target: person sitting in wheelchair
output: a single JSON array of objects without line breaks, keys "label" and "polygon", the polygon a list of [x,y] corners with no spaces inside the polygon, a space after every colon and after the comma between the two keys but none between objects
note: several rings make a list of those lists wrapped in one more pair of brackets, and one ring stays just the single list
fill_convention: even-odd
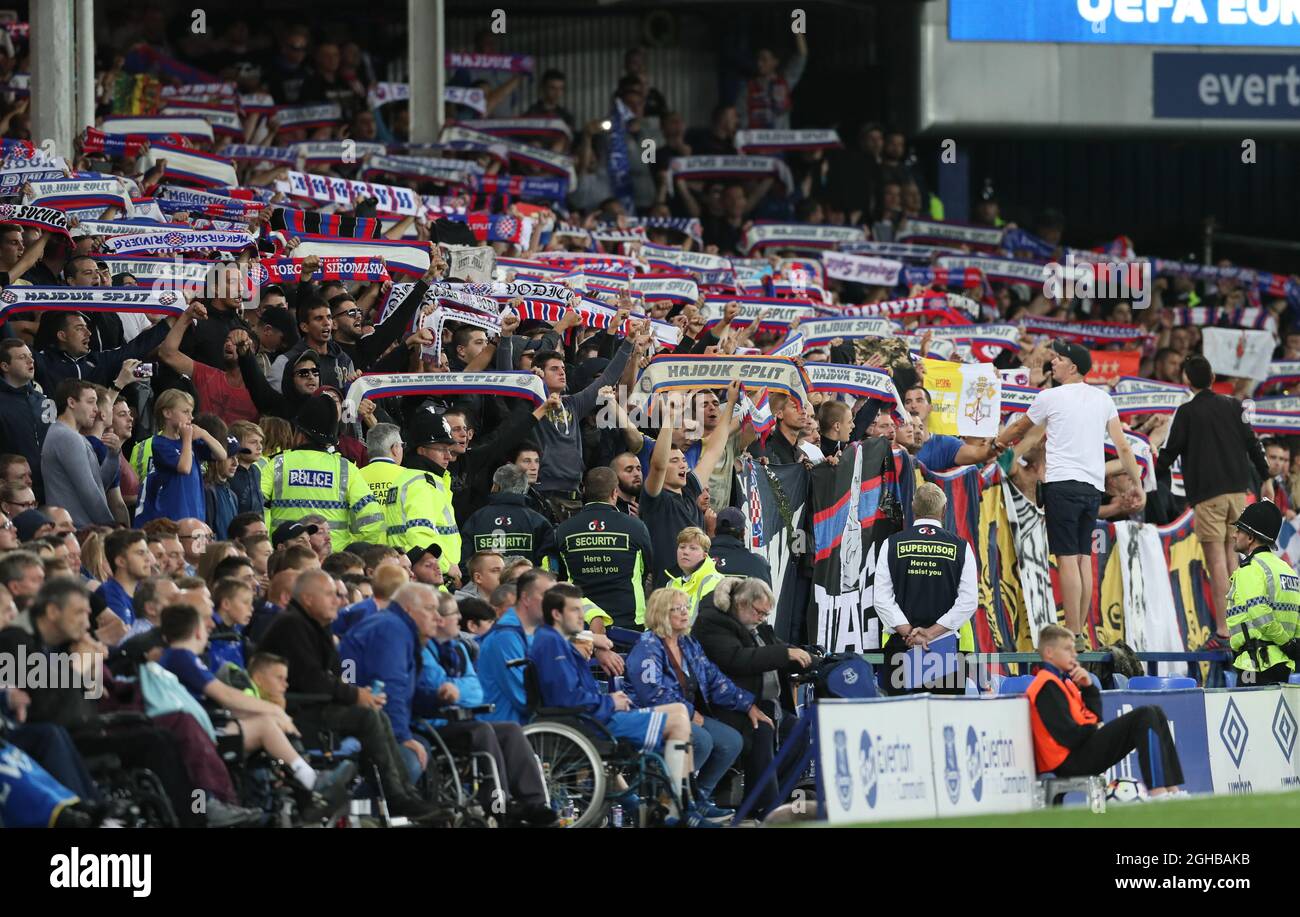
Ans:
[{"label": "person sitting in wheelchair", "polygon": [[770,718],[756,707],[754,695],[736,685],[709,660],[698,642],[689,636],[692,608],[691,597],[683,590],[667,587],[653,591],[646,603],[645,630],[629,654],[626,669],[634,674],[629,680],[632,699],[645,708],[674,702],[684,704],[690,719],[696,767],[696,799],[699,810],[709,819],[726,819],[734,816],[734,810],[717,806],[712,802],[715,788],[742,751],[743,739],[738,731],[701,711],[725,708],[747,716],[755,728],[762,721],[772,726]]},{"label": "person sitting in wheelchair", "polygon": [[302,790],[302,816],[305,821],[314,821],[336,812],[348,799],[350,782],[357,772],[354,762],[345,761],[329,772],[319,773],[309,765],[289,739],[288,735],[298,735],[298,729],[283,708],[244,693],[218,680],[199,657],[208,643],[208,629],[198,610],[191,606],[177,604],[164,608],[160,620],[160,629],[167,644],[160,661],[200,703],[208,701],[232,712],[235,720],[225,725],[225,735],[240,736],[244,755],[262,750],[285,763]]},{"label": "person sitting in wheelchair", "polygon": [[677,702],[641,709],[637,708],[623,691],[601,694],[588,665],[589,652],[580,651],[571,640],[584,632],[583,592],[578,586],[561,582],[547,590],[543,597],[541,626],[535,632],[527,656],[533,668],[541,695],[541,706],[581,710],[604,726],[614,737],[636,743],[644,753],[664,749],[663,757],[674,791],[673,808],[692,827],[716,827],[692,799],[688,790],[688,776],[693,770],[691,750],[691,725],[685,704]]},{"label": "person sitting in wheelchair", "polygon": [[[414,758],[418,774],[428,767],[429,747],[413,730],[413,721],[438,717],[442,709],[459,702],[467,706],[474,697],[482,699],[482,691],[459,636],[459,613],[454,597],[421,583],[409,583],[399,589],[386,609],[371,615],[348,631],[339,648],[345,665],[353,666],[358,683],[382,681],[387,701],[384,708],[404,755]],[[486,753],[495,760],[498,773],[504,775],[507,787],[498,788],[484,781],[480,799],[485,812],[534,825],[547,825],[555,820],[554,812],[545,804],[545,791],[535,756],[516,723],[458,720],[435,727],[442,738],[472,753]],[[441,598],[448,602],[440,608]]]},{"label": "person sitting in wheelchair", "polygon": [[243,581],[228,577],[217,581],[212,590],[215,627],[210,634],[205,660],[210,670],[218,672],[224,663],[230,662],[242,668],[247,668],[247,660],[252,656],[251,645],[246,636],[246,630],[252,618],[254,594],[252,587]]}]

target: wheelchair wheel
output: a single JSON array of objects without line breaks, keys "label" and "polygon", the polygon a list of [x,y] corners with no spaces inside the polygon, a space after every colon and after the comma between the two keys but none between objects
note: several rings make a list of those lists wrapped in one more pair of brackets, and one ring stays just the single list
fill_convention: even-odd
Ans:
[{"label": "wheelchair wheel", "polygon": [[461,777],[454,758],[445,744],[440,739],[430,751],[428,765],[424,778],[428,792],[427,797],[443,805],[458,809],[464,808],[467,802],[463,789]]},{"label": "wheelchair wheel", "polygon": [[541,721],[523,726],[523,732],[541,763],[552,808],[559,814],[572,807],[573,819],[567,827],[578,828],[596,826],[604,815],[607,781],[604,763],[591,740],[576,728],[562,723]]}]

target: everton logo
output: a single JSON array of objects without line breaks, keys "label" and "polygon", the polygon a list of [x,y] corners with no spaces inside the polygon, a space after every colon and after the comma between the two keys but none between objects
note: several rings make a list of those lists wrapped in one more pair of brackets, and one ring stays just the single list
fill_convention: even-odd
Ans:
[{"label": "everton logo", "polygon": [[950,725],[943,728],[944,743],[944,776],[947,793],[951,803],[956,804],[960,796],[960,784],[961,778],[955,741],[955,728]]},{"label": "everton logo", "polygon": [[972,795],[976,802],[980,801],[982,794],[983,765],[981,756],[979,739],[973,726],[969,726],[965,737],[966,753],[966,767]]},{"label": "everton logo", "polygon": [[877,798],[878,775],[873,753],[872,741],[869,732],[863,730],[861,734],[859,753],[859,774],[868,806],[874,808]]},{"label": "everton logo", "polygon": [[853,785],[849,764],[846,733],[842,730],[836,730],[834,734],[835,756],[835,781],[837,796],[842,808],[847,811],[851,808]]}]

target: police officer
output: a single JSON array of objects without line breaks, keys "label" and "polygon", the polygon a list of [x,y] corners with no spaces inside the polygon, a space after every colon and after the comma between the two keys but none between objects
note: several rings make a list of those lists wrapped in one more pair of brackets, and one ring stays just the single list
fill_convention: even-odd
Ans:
[{"label": "police officer", "polygon": [[451,477],[448,469],[451,462],[451,448],[455,443],[450,427],[441,413],[436,413],[427,406],[417,411],[409,424],[404,464],[408,468],[422,473],[431,488],[417,491],[411,511],[414,517],[431,524],[434,531],[432,542],[440,546],[442,570],[460,586],[461,574],[458,564],[461,558],[462,540],[454,515]]},{"label": "police officer", "polygon": [[494,551],[504,555],[518,555],[528,558],[534,566],[552,570],[558,570],[558,552],[554,528],[547,519],[526,505],[528,486],[527,473],[517,465],[507,464],[497,469],[493,475],[492,492],[487,504],[469,516],[462,528],[462,536],[472,552]]},{"label": "police officer", "polygon": [[745,520],[741,509],[728,506],[717,514],[715,535],[712,539],[709,554],[714,560],[717,571],[725,576],[740,576],[760,579],[770,587],[771,583],[770,565],[766,559],[748,548],[743,542],[745,534]]},{"label": "police officer", "polygon": [[[584,483],[585,504],[580,511],[561,524],[556,531],[563,568],[567,570],[567,578],[576,585],[620,627],[642,629],[644,620],[646,573],[652,569],[652,543],[645,522],[617,511],[618,482],[616,473],[606,465],[588,470]],[[605,630],[601,617],[588,617],[588,625],[598,634]]]},{"label": "police officer", "polygon": [[295,418],[296,440],[294,447],[273,458],[261,481],[268,528],[273,531],[282,523],[317,514],[329,521],[332,551],[341,551],[353,541],[381,542],[384,537],[383,515],[356,466],[344,457],[329,450],[339,437],[338,407],[329,395],[319,394],[306,399]]},{"label": "police officer", "polygon": [[1271,501],[1261,501],[1246,507],[1235,523],[1234,548],[1244,559],[1232,575],[1228,598],[1227,621],[1234,666],[1243,685],[1285,683],[1294,671],[1298,628],[1300,624],[1300,579],[1295,571],[1273,551],[1283,520],[1281,511]]},{"label": "police officer", "polygon": [[366,443],[370,461],[360,472],[372,495],[383,512],[388,545],[404,552],[414,547],[430,544],[436,540],[437,534],[431,514],[437,505],[437,496],[423,471],[402,467],[404,448],[400,430],[396,425],[380,423],[374,426],[367,435]]},{"label": "police officer", "polygon": [[[965,686],[956,652],[974,650],[968,623],[977,605],[977,563],[970,545],[941,527],[947,499],[940,487],[928,481],[917,488],[913,501],[914,525],[888,538],[876,567],[873,593],[876,612],[888,637],[884,646],[886,676],[882,681],[882,690],[889,695],[924,690],[930,693],[964,694]],[[939,659],[909,652],[915,648],[929,649],[931,643],[959,632],[965,628],[965,632],[939,670]],[[904,675],[904,665],[913,666],[912,679]]]}]

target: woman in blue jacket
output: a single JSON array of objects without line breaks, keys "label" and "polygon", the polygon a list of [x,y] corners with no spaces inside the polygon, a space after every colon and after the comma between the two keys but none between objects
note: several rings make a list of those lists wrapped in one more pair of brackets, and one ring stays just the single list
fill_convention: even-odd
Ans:
[{"label": "woman in blue jacket", "polygon": [[697,766],[697,796],[701,812],[708,818],[727,818],[735,812],[715,806],[712,801],[714,788],[738,756],[744,743],[739,732],[708,714],[716,707],[747,714],[754,724],[771,721],[754,704],[754,695],[731,682],[706,656],[699,643],[690,636],[691,598],[684,592],[670,587],[655,590],[645,603],[645,630],[627,658],[628,687],[638,707],[651,707],[669,703],[684,703],[691,718],[694,759]]}]

